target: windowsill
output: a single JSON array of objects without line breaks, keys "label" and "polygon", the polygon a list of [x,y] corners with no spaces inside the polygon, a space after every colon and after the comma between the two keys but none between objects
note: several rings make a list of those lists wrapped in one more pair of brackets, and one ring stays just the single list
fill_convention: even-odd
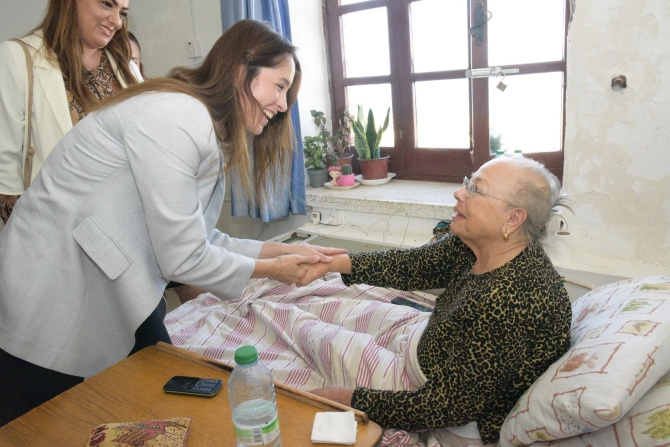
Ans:
[{"label": "windowsill", "polygon": [[[317,224],[309,223],[298,229],[307,233],[334,237],[356,241],[375,242],[392,246],[405,247],[415,247],[428,242],[433,236],[432,230],[439,221],[451,218],[456,202],[452,194],[462,186],[452,183],[394,180],[386,184],[377,186],[360,185],[348,190],[306,187],[306,203],[321,214],[322,222]],[[335,218],[335,224],[330,221]]]},{"label": "windowsill", "polygon": [[306,187],[306,199],[307,205],[317,208],[325,208],[386,215],[401,215],[413,217],[442,220],[451,218],[456,201],[453,196],[454,192],[462,186],[457,184],[437,182],[425,182],[395,179],[383,185],[375,186],[360,185],[354,188],[342,191],[330,188],[318,188]]}]

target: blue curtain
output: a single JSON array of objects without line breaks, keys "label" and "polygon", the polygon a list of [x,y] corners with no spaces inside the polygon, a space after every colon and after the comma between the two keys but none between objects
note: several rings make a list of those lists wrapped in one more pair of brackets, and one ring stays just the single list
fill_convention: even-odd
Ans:
[{"label": "blue curtain", "polygon": [[[279,183],[275,184],[268,192],[268,205],[263,207],[255,206],[244,198],[238,173],[232,171],[232,216],[248,216],[254,218],[260,218],[262,222],[268,222],[275,219],[288,217],[289,212],[296,214],[306,214],[304,160],[298,105],[297,101],[291,109],[291,115],[296,134],[297,143],[293,148],[293,153],[290,177],[290,189],[281,188]],[[270,23],[274,30],[282,34],[290,41],[291,33],[288,4],[288,0],[221,0],[222,27],[224,31],[238,21],[246,18],[264,21]],[[289,173],[279,173],[278,179],[285,178]]]}]

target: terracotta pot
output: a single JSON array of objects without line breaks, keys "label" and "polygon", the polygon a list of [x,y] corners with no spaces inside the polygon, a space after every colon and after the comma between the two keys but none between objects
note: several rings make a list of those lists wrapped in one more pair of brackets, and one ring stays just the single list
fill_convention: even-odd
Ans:
[{"label": "terracotta pot", "polygon": [[351,174],[345,175],[341,175],[339,179],[339,186],[353,186],[355,183],[355,174]]},{"label": "terracotta pot", "polygon": [[360,165],[361,173],[363,179],[368,180],[386,179],[388,175],[388,165],[389,155],[376,159],[359,159],[358,161]]},{"label": "terracotta pot", "polygon": [[[339,166],[350,165],[352,165],[353,155],[354,154],[352,154],[341,157],[337,156]],[[328,158],[326,159],[328,167],[330,167],[330,159]]]}]

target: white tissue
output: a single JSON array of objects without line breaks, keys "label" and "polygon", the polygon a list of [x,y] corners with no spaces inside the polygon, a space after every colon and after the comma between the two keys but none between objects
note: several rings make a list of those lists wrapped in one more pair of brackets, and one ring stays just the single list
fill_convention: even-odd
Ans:
[{"label": "white tissue", "polygon": [[356,440],[357,424],[355,420],[353,410],[346,412],[322,412],[316,413],[311,438],[312,443],[325,443],[351,445],[355,444]]}]

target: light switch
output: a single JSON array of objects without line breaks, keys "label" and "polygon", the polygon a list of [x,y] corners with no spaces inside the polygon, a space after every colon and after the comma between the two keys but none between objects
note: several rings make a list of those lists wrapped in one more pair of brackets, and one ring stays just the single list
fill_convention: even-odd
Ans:
[{"label": "light switch", "polygon": [[199,41],[195,40],[196,41],[191,41],[186,43],[186,56],[187,58],[191,58],[202,57],[202,53],[201,46]]}]

